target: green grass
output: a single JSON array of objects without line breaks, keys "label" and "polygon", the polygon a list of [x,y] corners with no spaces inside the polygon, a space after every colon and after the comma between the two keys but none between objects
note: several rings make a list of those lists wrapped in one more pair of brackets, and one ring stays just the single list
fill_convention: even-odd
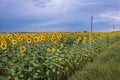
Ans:
[{"label": "green grass", "polygon": [[97,55],[97,57],[95,58],[93,63],[89,63],[84,66],[83,68],[78,71],[73,75],[71,77],[70,76],[68,80],[120,80],[120,41],[118,42],[117,42],[112,45],[108,48],[104,50],[104,51]]}]

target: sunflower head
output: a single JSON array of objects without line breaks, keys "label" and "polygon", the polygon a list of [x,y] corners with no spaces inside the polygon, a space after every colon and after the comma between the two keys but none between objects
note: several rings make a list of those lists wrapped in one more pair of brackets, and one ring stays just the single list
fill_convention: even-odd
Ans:
[{"label": "sunflower head", "polygon": [[59,40],[63,37],[60,35],[58,35],[57,38]]},{"label": "sunflower head", "polygon": [[3,44],[7,44],[6,40],[2,39],[1,42]]},{"label": "sunflower head", "polygon": [[4,50],[8,49],[7,48],[7,44],[3,43],[1,45],[1,49]]},{"label": "sunflower head", "polygon": [[45,36],[43,36],[39,38],[41,39],[39,40],[45,40]]},{"label": "sunflower head", "polygon": [[47,51],[48,53],[52,51],[51,50],[50,48],[47,48]]},{"label": "sunflower head", "polygon": [[20,52],[23,52],[21,53],[26,52],[26,47],[25,46],[21,46],[20,48]]},{"label": "sunflower head", "polygon": [[62,49],[64,46],[63,42],[60,46],[61,46]]},{"label": "sunflower head", "polygon": [[29,43],[30,44],[32,40],[29,38],[28,40],[27,38],[27,43]]},{"label": "sunflower head", "polygon": [[59,60],[62,61],[63,59],[64,58],[60,57]]},{"label": "sunflower head", "polygon": [[52,49],[53,54],[56,50],[55,48],[52,48]]},{"label": "sunflower head", "polygon": [[20,38],[23,36],[17,38],[18,41],[22,41],[23,39],[24,38]]},{"label": "sunflower head", "polygon": [[67,42],[67,38],[64,38],[64,42]]},{"label": "sunflower head", "polygon": [[16,40],[12,40],[12,44],[14,45],[18,43],[17,42]]},{"label": "sunflower head", "polygon": [[74,42],[79,43],[80,41],[80,39],[76,39],[76,41]]},{"label": "sunflower head", "polygon": [[60,51],[58,48],[57,50],[58,54]]},{"label": "sunflower head", "polygon": [[36,36],[34,39],[34,42],[38,42],[39,40],[38,36],[37,38]]}]

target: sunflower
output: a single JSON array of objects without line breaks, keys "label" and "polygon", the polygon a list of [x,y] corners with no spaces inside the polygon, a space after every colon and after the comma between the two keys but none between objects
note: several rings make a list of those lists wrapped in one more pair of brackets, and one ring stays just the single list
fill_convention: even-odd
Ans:
[{"label": "sunflower", "polygon": [[64,42],[67,42],[67,38],[64,38]]},{"label": "sunflower", "polygon": [[11,36],[10,35],[9,40],[13,40],[13,37]]},{"label": "sunflower", "polygon": [[34,40],[34,42],[38,42],[39,40],[39,38],[35,37]]},{"label": "sunflower", "polygon": [[47,48],[47,51],[48,53],[52,51],[51,50],[50,48]]},{"label": "sunflower", "polygon": [[60,51],[58,48],[57,50],[58,54]]},{"label": "sunflower", "polygon": [[86,37],[83,37],[82,43],[84,43],[88,40],[87,39]]},{"label": "sunflower", "polygon": [[21,46],[20,48],[20,52],[22,52],[22,53],[26,51],[26,47],[25,46]]},{"label": "sunflower", "polygon": [[2,43],[1,46],[1,47],[2,50],[6,50],[7,48],[7,44],[6,43]]},{"label": "sunflower", "polygon": [[45,36],[41,36],[40,39],[41,40],[45,40]]},{"label": "sunflower", "polygon": [[16,40],[12,40],[12,44],[14,45],[18,43],[17,42]]},{"label": "sunflower", "polygon": [[62,61],[63,59],[64,58],[60,57],[59,60]]},{"label": "sunflower", "polygon": [[63,42],[60,46],[61,46],[62,49],[64,46]]},{"label": "sunflower", "polygon": [[55,48],[52,48],[52,49],[53,54],[56,50]]},{"label": "sunflower", "polygon": [[76,41],[74,42],[79,43],[80,41],[80,39],[76,39]]},{"label": "sunflower", "polygon": [[2,44],[7,44],[6,40],[3,39],[1,40]]},{"label": "sunflower", "polygon": [[59,41],[62,37],[62,35],[58,35],[57,38]]},{"label": "sunflower", "polygon": [[27,39],[27,43],[29,43],[30,44],[32,40],[29,38]]},{"label": "sunflower", "polygon": [[22,36],[21,36],[17,38],[18,41],[22,41],[23,40]]}]

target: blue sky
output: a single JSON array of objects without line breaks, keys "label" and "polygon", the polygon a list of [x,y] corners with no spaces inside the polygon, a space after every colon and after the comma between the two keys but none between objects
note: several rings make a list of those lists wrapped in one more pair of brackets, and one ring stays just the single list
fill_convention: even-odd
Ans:
[{"label": "blue sky", "polygon": [[90,31],[90,17],[93,16],[94,16],[93,25],[93,31],[112,31],[114,25],[116,31],[120,30],[120,0],[0,0],[0,32],[46,32],[50,31],[54,32],[59,31]]}]

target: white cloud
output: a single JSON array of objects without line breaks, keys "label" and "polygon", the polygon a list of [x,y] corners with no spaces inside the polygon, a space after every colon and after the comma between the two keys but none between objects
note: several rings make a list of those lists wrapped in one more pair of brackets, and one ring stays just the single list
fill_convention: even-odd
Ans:
[{"label": "white cloud", "polygon": [[44,17],[48,16],[46,17],[51,17],[55,15],[59,15],[58,16],[62,14],[67,14],[72,13],[72,9],[73,10],[77,7],[82,8],[86,6],[93,5],[94,5],[98,2],[93,1],[85,0],[87,1],[83,0],[9,0],[11,1],[5,0],[1,0],[0,2],[1,2],[0,4],[3,4],[0,6],[0,10],[2,7],[2,11],[0,12],[5,12],[6,10],[6,13],[3,13],[10,16],[15,16],[19,17],[17,16],[24,17],[35,17],[37,18]]},{"label": "white cloud", "polygon": [[108,31],[120,31],[120,28],[117,27],[115,28],[116,27],[108,29]]},{"label": "white cloud", "polygon": [[[80,23],[80,26],[83,22],[83,26],[85,23],[88,27],[90,23],[90,18],[93,14],[94,18],[94,24],[97,22],[109,22],[110,24],[114,23],[115,24],[120,24],[119,22],[120,20],[120,11],[111,11],[114,9],[110,9],[110,8],[105,6],[106,5],[108,4],[109,6],[114,5],[117,3],[111,4],[114,2],[111,0],[100,0],[101,1],[95,0],[0,0],[0,18],[2,17],[4,18],[5,16],[7,21],[8,19],[6,18],[14,19],[23,22],[20,20],[26,21],[27,23],[23,25],[24,26],[20,28],[24,31],[66,31],[70,29],[68,28],[61,27],[61,24],[68,23]],[[106,25],[102,25],[102,27],[107,25],[105,24]],[[113,2],[111,3],[110,1],[111,1]],[[107,10],[108,8],[109,8],[109,10]],[[57,26],[58,24],[59,26],[59,27]],[[109,1],[110,3],[107,2]],[[117,6],[119,6],[118,4]],[[36,20],[36,24],[35,22]],[[99,26],[98,24],[97,26]],[[74,25],[73,26],[74,28]],[[100,26],[101,28],[101,25]]]},{"label": "white cloud", "polygon": [[102,21],[106,21],[117,24],[120,24],[119,21],[120,23],[120,11],[107,11],[109,12],[104,12],[99,15],[99,17],[101,20]]}]

